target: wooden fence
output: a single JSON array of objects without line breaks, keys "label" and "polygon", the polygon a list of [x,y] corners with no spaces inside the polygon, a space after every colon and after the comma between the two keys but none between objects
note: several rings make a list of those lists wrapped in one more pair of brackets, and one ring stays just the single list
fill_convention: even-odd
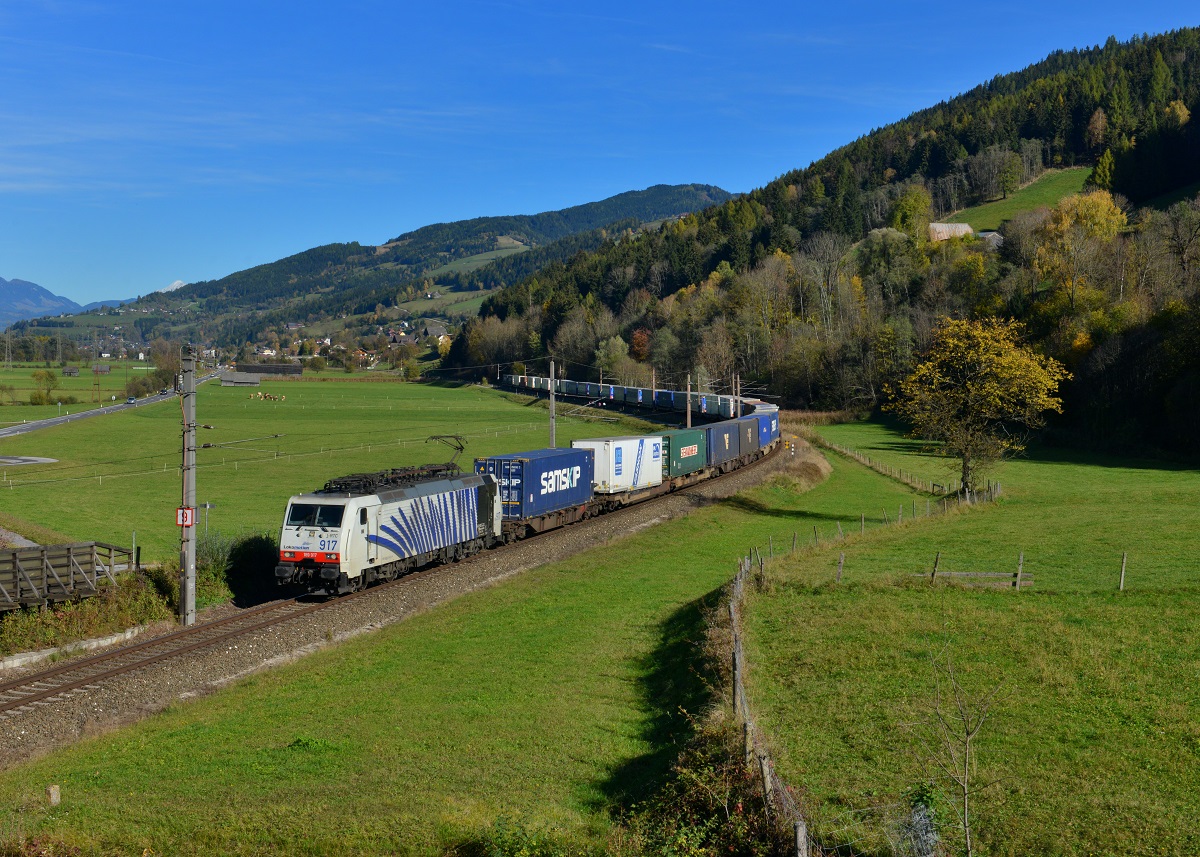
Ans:
[{"label": "wooden fence", "polygon": [[136,568],[135,551],[105,543],[81,543],[0,550],[0,611],[11,610],[27,606],[42,606],[52,603],[97,595],[103,578],[114,583],[116,571]]}]

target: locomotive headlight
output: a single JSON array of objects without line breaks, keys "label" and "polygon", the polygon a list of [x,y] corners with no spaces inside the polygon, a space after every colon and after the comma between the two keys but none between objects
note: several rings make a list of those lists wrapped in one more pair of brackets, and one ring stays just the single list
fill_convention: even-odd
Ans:
[{"label": "locomotive headlight", "polygon": [[283,551],[283,557],[290,559],[295,557],[295,551]]},{"label": "locomotive headlight", "polygon": [[337,562],[339,561],[339,554],[335,553],[325,553],[324,557],[326,561]]}]

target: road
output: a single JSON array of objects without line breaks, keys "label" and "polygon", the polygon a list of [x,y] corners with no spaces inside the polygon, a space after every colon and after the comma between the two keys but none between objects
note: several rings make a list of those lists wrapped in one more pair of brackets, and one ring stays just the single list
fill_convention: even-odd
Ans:
[{"label": "road", "polygon": [[[65,424],[69,422],[95,417],[119,411],[136,408],[169,400],[177,396],[172,390],[165,393],[155,394],[139,399],[135,403],[122,402],[76,413],[23,423],[0,428],[0,439],[21,435],[37,430]],[[198,384],[219,377],[219,373],[211,373],[196,379]]]}]

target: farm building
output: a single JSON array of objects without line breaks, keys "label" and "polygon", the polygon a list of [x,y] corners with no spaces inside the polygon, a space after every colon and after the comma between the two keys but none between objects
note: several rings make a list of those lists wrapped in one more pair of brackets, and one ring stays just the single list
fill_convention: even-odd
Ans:
[{"label": "farm building", "polygon": [[260,386],[261,375],[252,374],[245,372],[229,371],[221,375],[221,386],[224,387],[230,386],[235,387],[255,387]]}]

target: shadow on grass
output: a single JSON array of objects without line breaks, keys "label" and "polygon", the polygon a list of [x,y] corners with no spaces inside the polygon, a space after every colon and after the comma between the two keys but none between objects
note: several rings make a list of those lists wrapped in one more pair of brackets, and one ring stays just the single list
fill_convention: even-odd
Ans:
[{"label": "shadow on grass", "polygon": [[274,570],[279,556],[277,544],[273,537],[265,535],[253,535],[238,539],[230,549],[226,571],[226,583],[233,597],[233,603],[239,607],[250,607],[281,597],[282,593],[275,583]]},{"label": "shadow on grass", "polygon": [[[833,524],[839,523],[846,527],[848,533],[852,524],[856,532],[860,522],[860,515],[865,515],[867,524],[883,523],[882,513],[887,512],[890,521],[895,520],[897,508],[895,504],[881,505],[875,510],[863,509],[858,512],[842,514],[820,513],[810,511],[772,507],[757,500],[740,495],[721,501],[727,507],[755,516],[768,517],[790,521],[796,524],[822,522]],[[926,509],[922,504],[918,509],[918,517],[926,517]],[[905,519],[908,519],[909,504],[905,503]],[[914,493],[913,497],[921,496]]]},{"label": "shadow on grass", "polygon": [[597,785],[605,803],[590,808],[597,811],[622,811],[644,800],[664,782],[681,749],[693,733],[690,717],[699,716],[710,701],[710,680],[700,648],[705,638],[706,616],[719,603],[720,590],[715,590],[679,608],[658,626],[658,638],[655,647],[637,661],[640,708],[644,715],[639,737],[652,748],[647,753],[626,760],[611,770],[606,778]]}]

